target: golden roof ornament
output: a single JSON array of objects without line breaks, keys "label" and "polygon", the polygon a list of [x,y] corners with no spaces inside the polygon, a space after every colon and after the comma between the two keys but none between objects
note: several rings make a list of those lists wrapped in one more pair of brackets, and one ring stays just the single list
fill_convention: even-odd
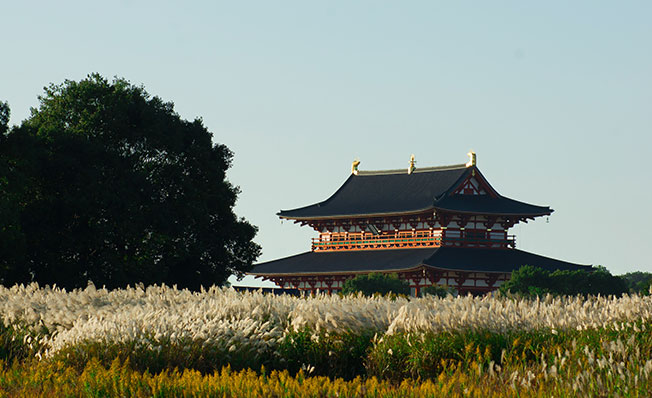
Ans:
[{"label": "golden roof ornament", "polygon": [[361,162],[357,159],[355,159],[352,164],[352,166],[351,170],[352,174],[357,175],[358,175],[358,167]]},{"label": "golden roof ornament", "polygon": [[413,153],[410,158],[410,161],[408,169],[408,174],[412,174],[416,168],[415,165],[416,163],[415,156]]},{"label": "golden roof ornament", "polygon": [[471,151],[466,154],[469,156],[469,160],[465,165],[467,168],[476,165],[476,153],[473,151]]}]

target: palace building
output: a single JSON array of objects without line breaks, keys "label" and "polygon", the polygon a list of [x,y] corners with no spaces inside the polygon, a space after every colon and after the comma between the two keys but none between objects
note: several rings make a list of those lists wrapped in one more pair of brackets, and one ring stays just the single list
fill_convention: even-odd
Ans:
[{"label": "palace building", "polygon": [[510,277],[512,271],[524,265],[536,266],[549,270],[590,270],[590,267],[553,259],[516,249],[516,239],[509,231],[515,224],[551,214],[552,208],[524,203],[500,195],[489,183],[477,167],[475,153],[469,152],[469,163],[440,167],[416,168],[413,155],[407,169],[378,171],[358,170],[360,161],[353,162],[351,174],[339,189],[327,200],[309,206],[278,212],[279,217],[314,229],[318,235],[313,238],[310,251],[292,256],[255,265],[249,274],[274,282],[281,288],[330,293],[340,290],[347,279],[374,272],[395,273],[410,284],[413,295],[418,295],[423,287],[434,285],[444,285],[454,288],[461,294],[482,294],[496,289]]}]

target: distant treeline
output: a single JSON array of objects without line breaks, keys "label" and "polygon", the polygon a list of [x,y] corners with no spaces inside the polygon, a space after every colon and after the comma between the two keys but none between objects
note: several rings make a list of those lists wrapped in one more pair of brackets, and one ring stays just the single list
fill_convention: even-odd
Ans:
[{"label": "distant treeline", "polygon": [[630,293],[649,294],[650,284],[652,277],[652,273],[639,272],[629,273],[622,276],[614,276],[603,267],[596,267],[592,273],[581,270],[573,271],[562,271],[558,270],[552,272],[531,266],[523,266],[512,273],[510,280],[501,286],[500,291],[506,293],[535,296],[544,294],[567,295],[620,295]]},{"label": "distant treeline", "polygon": [[[620,296],[627,293],[650,294],[650,285],[652,281],[652,273],[644,272],[634,272],[619,276],[614,276],[605,268],[600,266],[596,267],[590,272],[582,270],[570,271],[549,271],[539,268],[526,265],[513,272],[509,281],[501,286],[500,291],[504,294],[516,294],[522,296],[538,296],[546,294],[575,296],[576,295],[613,295]],[[342,294],[354,294],[361,293],[365,295],[385,294],[410,295],[410,289],[409,284],[394,274],[373,273],[368,275],[360,275],[346,281]],[[453,287],[439,286],[432,286],[422,289],[422,295],[433,295],[443,297],[449,294],[455,294]]]}]

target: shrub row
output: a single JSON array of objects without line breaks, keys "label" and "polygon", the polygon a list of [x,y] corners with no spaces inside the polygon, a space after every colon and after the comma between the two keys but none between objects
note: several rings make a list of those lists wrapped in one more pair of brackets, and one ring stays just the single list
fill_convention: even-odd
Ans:
[{"label": "shrub row", "polygon": [[[435,379],[443,372],[453,369],[467,370],[479,366],[527,366],[539,363],[562,353],[573,352],[578,346],[596,356],[608,356],[611,342],[625,342],[643,358],[652,358],[652,324],[639,321],[606,328],[582,330],[516,330],[500,333],[492,331],[458,331],[414,333],[400,333],[378,337],[371,332],[362,333],[344,332],[335,334],[323,332],[316,334],[308,328],[289,333],[273,352],[255,353],[236,347],[225,348],[207,345],[202,341],[158,341],[154,348],[147,348],[136,341],[121,343],[86,342],[65,348],[48,360],[60,362],[81,372],[94,358],[106,367],[116,360],[127,364],[136,371],[158,373],[165,370],[192,369],[208,375],[227,366],[234,370],[255,369],[287,370],[293,375],[302,370],[309,374],[349,380],[361,376],[398,381],[408,378]],[[36,355],[40,347],[33,342],[25,329],[0,326],[0,359],[6,362],[19,361],[27,362]]]},{"label": "shrub row", "polygon": [[[110,349],[103,358],[64,355],[40,361],[29,360],[15,361],[10,365],[0,359],[0,396],[182,396],[210,395],[247,397],[264,396],[358,396],[362,397],[459,396],[647,396],[652,389],[652,325],[635,322],[606,329],[574,331],[536,331],[501,334],[486,332],[423,334],[399,334],[378,339],[371,336],[322,336],[316,340],[309,331],[299,331],[284,342],[285,363],[298,371],[274,370],[261,366],[258,371],[246,370],[237,371],[228,366],[206,373],[191,369],[171,369],[157,364],[165,370],[140,369],[146,361],[134,353],[122,361],[119,350],[116,359],[108,361]],[[340,378],[328,378],[318,375],[351,375],[361,370],[360,363],[365,363],[364,377],[358,376],[347,382]]]}]

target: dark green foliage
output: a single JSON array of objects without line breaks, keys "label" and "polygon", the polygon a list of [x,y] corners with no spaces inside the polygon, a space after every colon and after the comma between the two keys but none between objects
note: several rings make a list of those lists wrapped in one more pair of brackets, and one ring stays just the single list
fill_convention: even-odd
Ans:
[{"label": "dark green foliage", "polygon": [[[609,342],[628,342],[623,346],[628,356],[652,357],[652,326],[649,322],[637,321],[624,324],[619,328],[604,328],[583,330],[565,329],[517,330],[498,331],[476,330],[416,333],[399,333],[378,338],[370,332],[354,333],[349,331],[328,334],[323,332],[315,339],[311,330],[307,329],[289,333],[278,346],[271,346],[264,352],[250,346],[238,346],[233,349],[219,342],[205,344],[205,340],[157,341],[155,349],[134,341],[119,343],[81,342],[60,351],[49,360],[63,363],[80,371],[94,358],[107,367],[117,360],[138,371],[156,373],[166,370],[191,369],[210,374],[228,365],[233,370],[248,369],[289,370],[293,375],[301,369],[309,376],[322,375],[334,378],[339,377],[349,380],[357,376],[374,377],[400,382],[406,379],[437,379],[441,374],[458,370],[476,372],[479,366],[486,370],[492,362],[505,368],[539,365],[544,358],[549,364],[562,353],[589,350],[599,357],[610,358]],[[5,327],[0,324],[0,361],[29,362],[39,348],[24,337],[36,335],[20,327]]]},{"label": "dark green foliage", "polygon": [[539,363],[543,354],[549,360],[560,352],[572,351],[579,347],[581,351],[585,347],[598,355],[609,357],[605,350],[604,341],[626,341],[631,338],[634,345],[627,345],[627,349],[631,351],[637,346],[643,359],[652,355],[652,335],[649,322],[642,328],[643,322],[636,322],[636,329],[633,324],[624,329],[603,329],[579,331],[575,330],[561,330],[553,332],[549,330],[513,330],[500,333],[480,330],[417,334],[397,334],[383,337],[382,341],[373,346],[367,357],[366,368],[366,377],[374,376],[399,382],[407,378],[420,379],[436,379],[441,373],[458,369],[476,371],[479,364],[486,370],[491,362],[500,366]]},{"label": "dark green foliage", "polygon": [[24,360],[29,354],[30,350],[24,342],[24,338],[27,334],[26,331],[18,329],[16,326],[5,326],[0,321],[0,360],[10,363],[15,360]]},{"label": "dark green foliage", "polygon": [[637,286],[637,291],[642,295],[650,295],[652,292],[652,279],[649,279],[645,282],[640,282]]},{"label": "dark green foliage", "polygon": [[162,283],[197,289],[202,285],[222,284],[231,274],[241,275],[250,269],[261,248],[252,241],[257,229],[234,214],[233,209],[239,190],[226,180],[226,172],[231,164],[232,154],[226,146],[212,143],[212,136],[199,118],[191,122],[182,119],[174,112],[173,104],[151,96],[141,87],[137,87],[120,78],[110,82],[97,74],[79,82],[70,81],[47,87],[38,107],[27,120],[0,136],[0,280],[5,285],[34,281],[70,288],[86,286],[88,280],[113,288],[141,282],[145,284]]},{"label": "dark green foliage", "polygon": [[205,340],[196,340],[188,339],[172,342],[168,340],[152,340],[156,349],[135,341],[107,344],[96,342],[83,342],[64,348],[51,359],[62,362],[81,372],[86,364],[94,358],[108,367],[116,359],[122,362],[127,362],[131,368],[141,372],[148,371],[152,373],[157,373],[165,370],[182,369],[191,369],[210,374],[227,366],[234,370],[250,369],[258,369],[263,366],[273,369],[277,359],[272,351],[260,352],[250,347],[239,346],[232,350],[223,344],[205,344]]},{"label": "dark green foliage", "polygon": [[8,125],[10,117],[10,108],[7,102],[4,102],[0,101],[0,135],[4,135],[8,130],[9,126]]},{"label": "dark green foliage", "polygon": [[342,289],[342,294],[354,294],[360,292],[366,296],[370,296],[376,294],[384,295],[392,293],[395,294],[410,295],[410,289],[409,285],[406,281],[400,280],[396,274],[371,273],[366,275],[360,275],[346,281]]},{"label": "dark green foliage", "polygon": [[311,376],[318,375],[343,378],[349,380],[365,372],[364,362],[368,352],[372,348],[373,332],[361,333],[346,332],[330,335],[322,332],[316,340],[311,339],[312,332],[308,328],[289,334],[283,341],[278,350],[280,359],[278,367],[282,369],[286,369],[293,373],[297,372],[302,368],[308,371]]},{"label": "dark green foliage", "polygon": [[21,215],[22,209],[40,195],[35,186],[34,177],[36,166],[34,161],[39,150],[33,139],[16,128],[10,135],[8,126],[10,111],[8,103],[0,102],[0,283],[8,281],[24,281],[29,280],[29,271],[24,265],[24,256],[27,250],[27,241],[22,229]]},{"label": "dark green foliage", "polygon": [[6,363],[10,363],[14,361],[26,361],[32,359],[37,352],[43,348],[40,342],[40,335],[47,334],[47,330],[43,327],[37,333],[27,327],[21,322],[16,322],[6,325],[0,320],[0,360]]},{"label": "dark green foliage", "polygon": [[443,298],[449,295],[453,295],[455,291],[453,288],[444,286],[436,285],[432,285],[421,289],[420,292],[421,296],[424,297],[430,295],[437,297]]},{"label": "dark green foliage", "polygon": [[561,295],[621,295],[628,292],[627,284],[623,278],[611,275],[604,267],[595,268],[590,272],[580,270],[574,271],[563,271],[557,270],[552,272],[526,265],[513,272],[509,281],[502,285],[500,289],[502,293],[510,293],[531,296],[541,295],[547,293]]},{"label": "dark green foliage", "polygon": [[540,293],[544,293],[544,289],[540,285],[549,278],[549,272],[540,268],[526,265],[511,273],[510,280],[502,284],[500,291],[504,293],[512,293],[526,295],[531,295]]},{"label": "dark green foliage", "polygon": [[133,341],[120,343],[106,344],[95,342],[82,342],[66,348],[57,353],[53,359],[58,360],[81,371],[92,358],[96,358],[107,367],[116,359],[122,362],[127,361],[132,369],[156,373],[164,370],[181,369],[194,369],[206,374],[221,370],[225,365],[234,370],[248,369],[259,369],[263,366],[267,369],[288,370],[293,374],[302,369],[308,374],[343,378],[349,380],[365,373],[365,360],[373,344],[373,334],[346,332],[330,335],[322,332],[317,339],[311,338],[313,332],[308,329],[289,333],[278,346],[262,352],[251,346],[239,346],[232,349],[227,345],[216,342],[208,345],[202,340],[191,340],[175,342],[167,341],[156,341],[156,349]]},{"label": "dark green foliage", "polygon": [[513,335],[479,331],[468,332],[451,332],[416,334],[398,334],[390,336],[384,336],[383,341],[376,346],[369,356],[367,364],[368,375],[398,381],[408,378],[433,378],[439,375],[449,364],[464,364],[468,366],[473,362],[488,363],[491,359],[496,363],[500,363],[502,350],[511,348],[510,345]]},{"label": "dark green foliage", "polygon": [[620,276],[626,281],[629,288],[632,292],[641,294],[646,295],[650,294],[650,287],[652,284],[652,273],[648,272],[642,272],[639,271],[627,273]]}]

